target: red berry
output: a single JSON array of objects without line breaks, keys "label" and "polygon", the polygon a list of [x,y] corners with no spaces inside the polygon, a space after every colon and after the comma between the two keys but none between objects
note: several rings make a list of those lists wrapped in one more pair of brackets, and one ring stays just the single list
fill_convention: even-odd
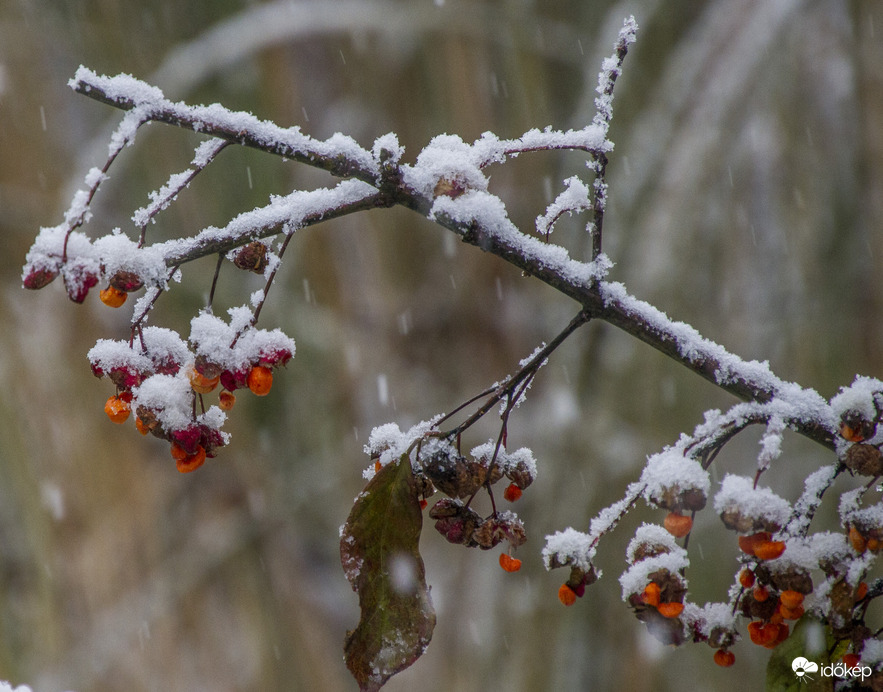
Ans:
[{"label": "red berry", "polygon": [[522,495],[522,489],[515,484],[516,483],[511,483],[504,491],[503,495],[506,500],[510,502],[514,502],[518,500]]},{"label": "red berry", "polygon": [[735,662],[735,655],[731,651],[720,649],[714,653],[714,661],[718,666],[725,667],[731,667]]},{"label": "red berry", "polygon": [[842,661],[844,666],[848,669],[854,668],[859,665],[860,661],[860,656],[854,653],[847,653],[842,656]]},{"label": "red berry", "polygon": [[746,568],[741,570],[738,577],[740,585],[745,588],[750,588],[754,585],[755,581],[755,576],[754,572]]}]

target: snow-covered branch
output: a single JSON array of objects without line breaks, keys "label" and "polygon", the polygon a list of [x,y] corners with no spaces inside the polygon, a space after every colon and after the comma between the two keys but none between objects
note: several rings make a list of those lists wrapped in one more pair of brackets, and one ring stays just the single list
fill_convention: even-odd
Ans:
[{"label": "snow-covered branch", "polygon": [[[646,343],[740,400],[727,411],[710,410],[692,432],[647,459],[639,478],[628,484],[618,501],[598,512],[585,532],[570,528],[548,536],[543,554],[547,568],[569,567],[570,575],[559,591],[560,601],[570,606],[602,573],[595,563],[599,543],[641,502],[667,513],[662,526],[644,524],[627,550],[628,569],[620,578],[624,600],[657,637],[669,643],[708,642],[720,666],[732,665],[739,615],[750,619],[749,637],[771,649],[789,636],[789,622],[810,613],[872,666],[883,662],[883,647],[864,622],[867,599],[882,594],[862,581],[883,544],[883,509],[863,504],[883,469],[883,381],[859,377],[829,402],[812,389],[779,378],[765,361],[746,361],[608,279],[614,262],[601,251],[613,91],[638,26],[628,18],[599,74],[595,119],[580,130],[532,129],[511,140],[487,132],[471,144],[452,134],[437,135],[409,163],[395,133],[382,135],[368,149],[340,132],[325,141],[218,105],[196,106],[168,100],[158,88],[125,74],[107,78],[81,66],[69,85],[77,92],[128,112],[111,138],[104,166],[91,169],[59,226],[41,229],[27,256],[22,278],[25,288],[40,289],[61,275],[70,298],[79,304],[97,284],[104,304],[120,308],[129,294],[145,290],[135,305],[127,339],[101,339],[88,354],[93,372],[115,386],[104,412],[119,424],[134,414],[138,431],[167,440],[179,471],[192,472],[231,441],[222,429],[239,389],[267,396],[276,371],[295,355],[295,342],[280,331],[256,326],[287,247],[298,229],[371,208],[403,206],[576,301],[579,312],[557,337],[537,347],[511,374],[445,414],[439,414],[402,432],[394,422],[374,429],[366,446],[368,487],[358,498],[341,535],[341,561],[363,607],[363,621],[347,640],[347,662],[364,689],[375,689],[423,653],[436,621],[418,549],[423,510],[436,490],[446,495],[427,511],[437,531],[453,544],[487,549],[506,543],[499,565],[509,573],[521,568],[514,551],[528,540],[520,517],[497,503],[517,501],[537,476],[537,463],[530,448],[507,449],[510,421],[541,366],[584,323],[601,320]],[[333,185],[271,197],[264,206],[239,214],[220,227],[208,226],[162,242],[147,243],[146,228],[231,145],[247,146],[326,171],[339,180]],[[196,147],[191,169],[172,174],[132,216],[133,227],[92,238],[86,233],[92,202],[117,157],[147,122],[162,122],[210,137]],[[584,151],[591,182],[572,175],[536,222],[536,235],[516,227],[503,199],[493,192],[487,169],[520,155],[562,150]],[[723,526],[739,535],[740,569],[722,602],[699,605],[690,601],[687,545],[695,517],[710,501]],[[207,305],[192,318],[188,337],[147,323],[150,312],[189,262],[208,256],[217,258]],[[833,450],[833,460],[808,474],[796,502],[786,500],[761,482],[781,463],[788,429]],[[727,473],[715,490],[710,471],[724,445],[755,424],[763,427],[753,477]],[[224,319],[214,314],[214,291],[224,264],[263,275],[264,285]],[[576,259],[550,236],[555,224],[564,214],[585,214],[592,243],[590,259]],[[812,521],[834,482],[846,472],[872,480],[840,495],[838,532],[810,532]],[[496,409],[501,421],[496,437],[464,450],[463,440],[477,421]],[[409,588],[404,590],[381,565],[400,558],[406,561]],[[399,615],[377,626],[370,615],[387,605]],[[472,501],[486,493],[492,513],[481,516]],[[501,494],[493,489],[504,477],[509,484]],[[204,397],[217,391],[216,406]]]}]

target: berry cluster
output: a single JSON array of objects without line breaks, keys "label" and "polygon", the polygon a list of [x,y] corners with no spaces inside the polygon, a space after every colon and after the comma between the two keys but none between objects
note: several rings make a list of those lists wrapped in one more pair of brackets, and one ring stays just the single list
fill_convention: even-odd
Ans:
[{"label": "berry cluster", "polygon": [[[448,541],[455,544],[489,550],[506,541],[510,548],[499,557],[500,567],[507,572],[519,571],[523,562],[511,554],[527,541],[523,523],[514,512],[497,508],[492,487],[504,478],[510,481],[503,492],[503,498],[510,503],[517,502],[536,477],[536,464],[532,452],[524,447],[509,453],[504,446],[489,442],[474,448],[468,457],[461,454],[456,447],[438,434],[435,420],[402,434],[394,423],[375,429],[365,450],[372,458],[371,473],[375,473],[393,459],[416,448],[415,460],[412,464],[422,508],[428,505],[426,500],[438,490],[448,496],[436,501],[429,510],[429,517],[435,521],[435,529]],[[488,492],[493,510],[484,517],[472,507],[473,501],[481,490]]]},{"label": "berry cluster", "polygon": [[487,517],[483,517],[470,506],[472,500],[483,486],[491,493],[491,487],[505,476],[510,482],[503,493],[504,500],[515,502],[533,481],[536,469],[532,454],[525,448],[509,453],[489,442],[472,450],[472,459],[464,457],[448,446],[442,446],[420,463],[420,474],[426,487],[439,490],[449,496],[436,502],[428,514],[436,520],[435,527],[449,542],[488,550],[505,540],[509,542],[509,553],[500,554],[500,565],[506,572],[515,572],[521,568],[521,560],[513,557],[510,552],[527,541],[524,526],[515,513],[494,509]]},{"label": "berry cluster", "polygon": [[[272,385],[274,369],[286,364],[294,352],[294,343],[278,331],[268,332],[249,327],[239,330],[204,312],[192,321],[189,347],[174,331],[156,327],[142,327],[130,342],[101,339],[89,353],[93,374],[111,379],[118,392],[106,402],[105,411],[112,422],[124,423],[134,410],[136,429],[145,435],[149,433],[168,441],[179,472],[188,472],[196,469],[228,442],[228,435],[220,430],[235,402],[234,390],[247,388],[259,397],[268,394]],[[204,397],[219,388],[218,405],[206,408]],[[238,314],[234,309],[231,323],[235,323]]]}]

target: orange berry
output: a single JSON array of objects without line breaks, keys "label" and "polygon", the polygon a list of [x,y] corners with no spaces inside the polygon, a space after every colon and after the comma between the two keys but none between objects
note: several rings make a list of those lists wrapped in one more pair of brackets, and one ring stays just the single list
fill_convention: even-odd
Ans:
[{"label": "orange berry", "polygon": [[865,439],[860,426],[856,427],[853,427],[844,422],[840,426],[839,431],[841,436],[848,441],[857,443],[861,442]]},{"label": "orange berry", "polygon": [[577,596],[573,589],[565,583],[559,587],[558,594],[559,601],[566,606],[570,606],[574,604],[577,598]]},{"label": "orange berry", "polygon": [[124,423],[128,418],[130,414],[130,407],[129,403],[119,396],[115,395],[108,399],[104,407],[104,411],[112,422],[119,424]]},{"label": "orange berry", "polygon": [[421,510],[425,509],[428,504],[427,500],[425,499],[421,499],[419,502],[419,503]]},{"label": "orange berry", "polygon": [[657,607],[658,612],[664,617],[669,618],[675,618],[680,615],[684,608],[684,604],[677,602],[668,602],[666,603],[660,603]]},{"label": "orange berry", "polygon": [[868,592],[868,586],[866,582],[862,581],[857,585],[854,596],[855,601],[859,601],[863,600],[866,596]]},{"label": "orange berry", "polygon": [[661,588],[657,583],[651,581],[645,588],[641,596],[641,599],[644,604],[656,607],[660,604]]},{"label": "orange berry", "polygon": [[135,421],[135,426],[139,433],[143,435],[147,435],[150,431],[146,424],[142,421],[140,417],[136,416]]},{"label": "orange berry", "polygon": [[121,306],[125,303],[128,294],[112,286],[109,286],[99,292],[99,297],[102,302],[110,307],[116,308]]},{"label": "orange berry", "polygon": [[739,536],[738,543],[741,550],[748,555],[755,555],[755,549],[758,543],[770,540],[771,534],[767,532],[759,532],[754,534],[745,536]]},{"label": "orange berry", "polygon": [[792,608],[787,607],[780,602],[778,609],[778,612],[784,620],[796,620],[803,616],[804,612],[804,608],[802,604]]},{"label": "orange berry", "polygon": [[776,636],[770,643],[765,645],[766,648],[773,649],[788,638],[790,631],[789,625],[785,623],[781,623],[777,625],[769,625],[776,629]]},{"label": "orange berry", "polygon": [[522,563],[520,559],[513,557],[506,553],[501,553],[499,560],[500,565],[505,572],[516,572],[520,570]]},{"label": "orange berry", "polygon": [[850,526],[849,533],[849,540],[852,546],[857,553],[862,554],[864,553],[867,547],[867,541],[863,535],[858,530],[855,526]]},{"label": "orange berry", "polygon": [[725,667],[731,667],[735,662],[735,656],[733,652],[719,648],[714,655],[714,661],[718,666]]},{"label": "orange berry", "polygon": [[881,544],[880,540],[874,537],[869,537],[867,540],[867,547],[871,552],[875,554],[879,552],[881,548]]},{"label": "orange berry", "polygon": [[514,483],[510,483],[504,491],[503,496],[506,500],[510,502],[514,502],[518,500],[522,495],[522,489]]},{"label": "orange berry", "polygon": [[754,585],[755,581],[755,576],[754,572],[746,568],[740,571],[738,579],[741,586],[745,588],[750,588]]},{"label": "orange berry", "polygon": [[224,411],[228,411],[232,409],[235,403],[236,397],[231,391],[224,390],[219,393],[219,407]]},{"label": "orange berry", "polygon": [[375,474],[380,472],[381,468],[382,470],[382,465],[379,459],[374,461],[374,470]]},{"label": "orange berry", "polygon": [[765,602],[769,597],[769,591],[767,587],[763,585],[758,585],[754,587],[752,594],[755,601],[760,602]]},{"label": "orange berry", "polygon": [[770,560],[775,559],[782,555],[786,547],[785,543],[781,541],[774,541],[768,540],[760,543],[755,546],[754,551],[755,556],[762,560]]},{"label": "orange berry", "polygon": [[748,624],[749,636],[752,642],[757,645],[766,647],[774,642],[778,639],[780,631],[780,624],[766,623],[762,621],[753,621]]},{"label": "orange berry", "polygon": [[247,377],[247,386],[256,396],[264,396],[268,394],[272,386],[273,378],[272,370],[264,366],[258,365],[251,369]]},{"label": "orange berry", "polygon": [[693,522],[692,517],[675,512],[671,512],[664,518],[664,528],[672,535],[677,538],[683,537],[689,534],[692,528]]},{"label": "orange berry", "polygon": [[196,451],[194,454],[186,455],[181,459],[176,459],[176,466],[179,472],[184,473],[190,472],[202,466],[206,458],[206,454],[205,450],[202,446],[198,446]]},{"label": "orange berry", "polygon": [[786,608],[793,609],[798,607],[803,603],[804,597],[802,593],[792,590],[785,590],[780,593],[780,601]]},{"label": "orange berry", "polygon": [[220,378],[219,375],[213,378],[208,378],[203,375],[194,368],[190,368],[187,374],[192,389],[199,394],[207,394],[214,390],[218,383]]}]

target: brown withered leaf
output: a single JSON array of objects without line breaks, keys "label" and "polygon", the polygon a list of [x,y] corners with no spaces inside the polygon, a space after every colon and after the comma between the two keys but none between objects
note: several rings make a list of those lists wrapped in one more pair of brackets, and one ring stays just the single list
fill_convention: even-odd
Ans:
[{"label": "brown withered leaf", "polygon": [[341,534],[341,562],[348,580],[359,597],[361,617],[357,628],[347,634],[344,650],[347,666],[363,691],[379,690],[389,678],[412,664],[422,655],[431,638],[436,619],[425,577],[424,565],[418,549],[422,523],[417,487],[408,456],[404,454],[399,460],[384,467],[372,478],[357,499]]}]

